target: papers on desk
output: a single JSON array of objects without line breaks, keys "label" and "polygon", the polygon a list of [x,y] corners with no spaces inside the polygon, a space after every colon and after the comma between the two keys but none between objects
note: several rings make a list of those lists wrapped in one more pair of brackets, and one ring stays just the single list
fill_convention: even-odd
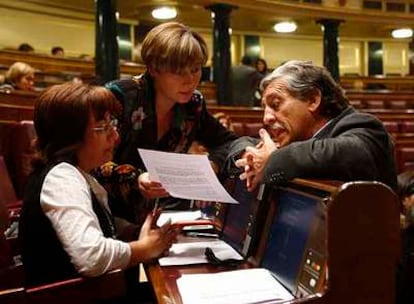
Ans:
[{"label": "papers on desk", "polygon": [[232,304],[236,303],[240,304],[257,303],[278,303],[284,301],[293,299],[293,297],[272,275],[268,270],[261,268],[255,268],[253,269],[248,269],[215,273],[201,274],[183,274],[177,281],[177,286],[184,304]]},{"label": "papers on desk", "polygon": [[157,221],[157,226],[161,226],[167,222],[169,220],[173,223],[174,223],[182,221],[187,221],[196,220],[202,218],[202,214],[200,210],[196,210],[192,211],[163,211],[160,215]]},{"label": "papers on desk", "polygon": [[173,197],[206,201],[213,201],[227,203],[237,203],[227,192],[221,184],[211,167],[210,163],[206,155],[197,155],[173,153],[142,149],[137,149],[152,180],[160,182],[169,193]]},{"label": "papers on desk", "polygon": [[173,244],[169,252],[168,256],[159,258],[159,263],[161,266],[184,265],[208,263],[204,253],[207,247],[211,248],[214,253],[219,260],[232,259],[243,260],[243,257],[229,245],[223,241],[217,239],[181,237],[178,243]]}]

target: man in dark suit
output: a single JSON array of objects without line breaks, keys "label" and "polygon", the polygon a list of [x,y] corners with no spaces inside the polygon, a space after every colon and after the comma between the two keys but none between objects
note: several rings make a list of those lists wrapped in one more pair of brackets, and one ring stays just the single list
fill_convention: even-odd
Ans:
[{"label": "man in dark suit", "polygon": [[232,100],[232,105],[239,106],[245,106],[249,107],[254,106],[255,98],[255,93],[258,88],[260,81],[263,77],[252,65],[253,61],[249,56],[246,55],[242,57],[240,65],[233,66],[231,70]]},{"label": "man in dark suit", "polygon": [[280,184],[297,177],[303,178],[330,179],[343,181],[372,180],[383,182],[395,190],[397,186],[397,177],[393,141],[379,120],[371,115],[358,112],[350,106],[342,90],[326,69],[304,61],[289,61],[264,78],[261,85],[264,89],[262,101],[264,109],[264,122],[270,133],[263,129],[259,130],[261,141],[243,137],[233,143],[228,158],[230,171],[234,168],[234,164],[243,171],[239,177],[247,180],[248,189],[252,190],[260,183]]}]

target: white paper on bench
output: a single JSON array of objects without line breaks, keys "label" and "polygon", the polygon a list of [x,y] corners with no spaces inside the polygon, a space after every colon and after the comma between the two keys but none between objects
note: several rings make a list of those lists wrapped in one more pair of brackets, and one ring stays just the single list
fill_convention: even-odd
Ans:
[{"label": "white paper on bench", "polygon": [[293,297],[272,275],[268,270],[261,268],[247,269],[204,274],[183,274],[177,281],[177,286],[184,304],[229,304],[268,303],[276,303],[293,299]]},{"label": "white paper on bench", "polygon": [[174,223],[182,221],[188,221],[200,219],[202,216],[202,214],[200,210],[195,210],[193,211],[163,211],[158,219],[157,224],[158,226],[162,226],[164,224],[169,220],[171,220],[171,223]]},{"label": "white paper on bench", "polygon": [[168,256],[159,258],[159,264],[162,266],[183,265],[208,263],[204,253],[206,248],[207,247],[211,248],[215,255],[221,260],[232,259],[242,260],[244,258],[229,245],[222,240],[202,238],[181,237],[179,242],[172,245],[169,252]]}]

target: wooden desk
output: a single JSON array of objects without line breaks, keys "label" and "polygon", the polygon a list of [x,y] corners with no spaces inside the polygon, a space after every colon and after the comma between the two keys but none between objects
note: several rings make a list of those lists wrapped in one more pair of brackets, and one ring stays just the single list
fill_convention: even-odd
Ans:
[{"label": "wooden desk", "polygon": [[[390,304],[395,297],[395,272],[400,250],[399,217],[398,202],[397,197],[388,186],[375,182],[348,182],[335,187],[333,183],[309,182],[297,179],[292,182],[289,187],[294,192],[300,190],[315,196],[319,192],[330,192],[326,198],[324,193],[320,196],[326,204],[326,241],[318,244],[326,243],[329,274],[326,289],[317,291],[308,297],[289,301],[289,303],[348,304]],[[214,273],[231,269],[206,265],[182,266],[160,266],[156,264],[146,266],[147,275],[154,288],[158,303],[165,304],[182,304],[176,281],[182,274],[191,274]],[[275,191],[270,197],[272,204],[277,204],[279,192]],[[237,268],[250,268],[254,265],[246,263]],[[259,236],[267,242],[267,237],[264,233]],[[269,215],[273,212],[264,209]],[[271,214],[268,219],[273,219]],[[325,236],[324,231],[320,235]],[[263,243],[258,246],[263,247]]]}]

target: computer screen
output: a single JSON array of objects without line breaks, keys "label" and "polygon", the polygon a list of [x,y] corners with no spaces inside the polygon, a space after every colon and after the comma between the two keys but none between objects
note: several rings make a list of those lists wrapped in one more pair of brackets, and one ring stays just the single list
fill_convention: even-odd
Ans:
[{"label": "computer screen", "polygon": [[228,188],[229,192],[235,200],[239,202],[239,204],[227,204],[226,213],[221,238],[245,257],[248,253],[252,238],[251,234],[252,232],[252,227],[260,201],[257,197],[259,190],[252,192],[248,191],[244,179],[243,181],[238,178],[234,178],[231,182],[231,187]]},{"label": "computer screen", "polygon": [[325,243],[326,237],[326,223],[325,219],[326,215],[325,207],[322,197],[287,188],[279,190],[275,197],[276,208],[264,250],[262,259],[261,266],[270,270],[281,283],[296,296],[303,296],[310,293],[314,293],[323,279],[326,262],[326,247]]}]

